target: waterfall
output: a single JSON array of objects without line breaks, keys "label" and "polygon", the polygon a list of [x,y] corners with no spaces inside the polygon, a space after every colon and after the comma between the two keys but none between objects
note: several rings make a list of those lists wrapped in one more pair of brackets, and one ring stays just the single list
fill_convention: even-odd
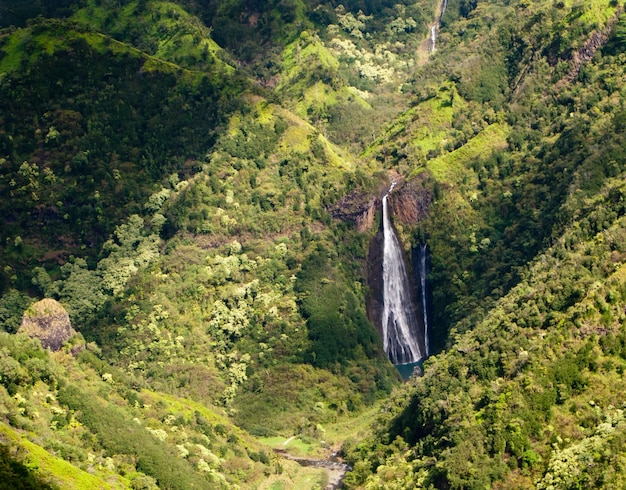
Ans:
[{"label": "waterfall", "polygon": [[394,181],[382,201],[383,213],[383,305],[382,328],[384,349],[391,361],[395,364],[407,364],[416,362],[425,357],[418,341],[418,334],[419,326],[413,300],[411,296],[411,290],[401,246],[390,221],[388,207],[388,197],[395,185]]},{"label": "waterfall", "polygon": [[430,41],[429,52],[432,53],[435,51],[436,45],[437,33],[442,19],[447,7],[447,0],[443,0],[440,7],[440,11],[438,16],[435,22],[431,27],[430,34]]},{"label": "waterfall", "polygon": [[427,270],[427,244],[421,244],[418,251],[419,263],[419,279],[420,285],[421,307],[423,320],[425,351],[426,356],[430,355],[429,336],[428,308],[427,303],[427,284],[426,280]]}]

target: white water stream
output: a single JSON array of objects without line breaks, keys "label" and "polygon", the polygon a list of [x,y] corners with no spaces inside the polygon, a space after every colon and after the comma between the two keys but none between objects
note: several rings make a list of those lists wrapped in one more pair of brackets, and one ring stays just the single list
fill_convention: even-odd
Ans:
[{"label": "white water stream", "polygon": [[424,328],[424,332],[425,354],[426,356],[430,355],[429,338],[429,328],[427,302],[427,283],[426,279],[427,271],[427,244],[420,245],[419,254],[419,274],[421,297],[421,303]]},{"label": "white water stream", "polygon": [[430,32],[430,41],[429,52],[432,53],[436,50],[436,43],[438,32],[442,19],[447,7],[447,0],[443,0],[441,5],[439,14],[435,22],[431,27]]},{"label": "white water stream", "polygon": [[411,291],[401,246],[390,221],[388,207],[388,197],[395,185],[395,181],[382,199],[384,244],[383,251],[383,311],[382,324],[384,349],[391,361],[395,364],[405,364],[414,363],[426,356],[418,342],[417,332],[419,327],[413,302],[410,296]]},{"label": "white water stream", "polygon": [[438,23],[431,25],[431,36],[430,40],[431,42],[429,51],[431,52],[431,53],[435,51],[436,47],[436,41],[437,35]]}]

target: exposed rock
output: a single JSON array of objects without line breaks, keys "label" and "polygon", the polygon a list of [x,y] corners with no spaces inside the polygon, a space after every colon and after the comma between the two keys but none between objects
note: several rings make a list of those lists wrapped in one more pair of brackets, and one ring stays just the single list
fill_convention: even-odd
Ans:
[{"label": "exposed rock", "polygon": [[38,262],[48,262],[53,261],[60,265],[64,265],[67,261],[67,257],[70,255],[68,251],[64,250],[52,250],[45,253],[43,257]]},{"label": "exposed rock", "polygon": [[371,229],[374,224],[375,214],[380,202],[377,197],[359,190],[354,190],[345,196],[328,210],[334,218],[353,223],[359,231],[363,232]]},{"label": "exposed rock", "polygon": [[[409,181],[405,181],[396,186],[389,199],[391,212],[395,220],[404,224],[415,224],[426,215],[434,196],[432,178],[428,172],[424,172]],[[353,223],[359,231],[364,232],[372,229],[376,225],[374,221],[377,210],[381,209],[381,199],[388,190],[389,183],[379,190],[379,196],[359,190],[353,190],[328,209],[333,218]],[[399,182],[402,178],[397,174],[390,173],[390,179]]]},{"label": "exposed rock", "polygon": [[607,23],[604,29],[598,31],[594,31],[583,47],[574,53],[572,57],[570,70],[566,76],[557,85],[557,87],[565,83],[570,83],[574,81],[578,75],[582,66],[590,61],[593,57],[598,49],[602,48],[608,41],[612,33],[614,28],[623,12],[623,8],[619,7],[615,14]]},{"label": "exposed rock", "polygon": [[366,299],[366,309],[367,315],[370,321],[375,327],[382,337],[382,320],[384,304],[383,287],[383,252],[384,240],[382,227],[374,236],[370,242],[369,247],[367,263],[367,277],[368,293]]},{"label": "exposed rock", "polygon": [[68,313],[60,303],[53,299],[46,298],[28,307],[24,314],[21,325],[18,331],[26,334],[31,337],[39,339],[43,347],[56,351],[60,349],[76,332],[72,327]]},{"label": "exposed rock", "polygon": [[396,187],[389,197],[391,211],[394,221],[398,221],[404,224],[415,224],[427,214],[429,207],[433,200],[434,195],[430,181],[430,177],[425,172],[420,174],[414,179],[407,181]]}]

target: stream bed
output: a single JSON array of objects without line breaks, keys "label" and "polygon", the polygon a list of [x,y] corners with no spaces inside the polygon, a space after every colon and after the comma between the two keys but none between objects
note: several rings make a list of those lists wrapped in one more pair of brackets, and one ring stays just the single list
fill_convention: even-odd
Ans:
[{"label": "stream bed", "polygon": [[280,449],[275,449],[274,451],[286,459],[296,462],[302,466],[324,469],[327,473],[329,478],[325,490],[336,490],[341,488],[341,484],[347,472],[351,470],[351,467],[345,463],[335,454],[331,455],[328,459],[318,459],[293,456],[289,454],[285,451]]}]

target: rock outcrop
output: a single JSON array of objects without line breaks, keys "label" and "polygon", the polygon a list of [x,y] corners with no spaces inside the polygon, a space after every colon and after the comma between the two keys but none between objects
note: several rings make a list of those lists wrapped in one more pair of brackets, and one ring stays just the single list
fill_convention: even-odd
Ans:
[{"label": "rock outcrop", "polygon": [[380,205],[380,201],[376,196],[355,190],[345,196],[329,209],[329,211],[333,218],[353,223],[360,232],[369,231],[374,225],[374,221],[376,210]]},{"label": "rock outcrop", "polygon": [[18,331],[24,333],[33,338],[38,338],[44,348],[48,348],[53,351],[57,351],[77,332],[72,328],[68,313],[60,303],[53,299],[46,298],[31,305],[24,313],[21,325]]},{"label": "rock outcrop", "polygon": [[369,247],[367,263],[367,274],[368,294],[366,298],[366,312],[370,321],[375,327],[382,337],[382,320],[384,304],[383,281],[383,254],[384,240],[382,228],[374,236],[370,242]]},{"label": "rock outcrop", "polygon": [[[389,198],[390,208],[395,221],[406,225],[415,224],[426,215],[434,197],[432,178],[428,172],[423,172],[411,180],[400,182],[401,176],[393,174],[390,179],[399,182]],[[360,232],[368,231],[379,224],[374,223],[377,211],[381,209],[381,200],[388,190],[390,183],[379,189],[378,195],[358,190],[353,190],[328,209],[333,218],[353,223]]]},{"label": "rock outcrop", "polygon": [[598,49],[602,48],[608,41],[624,9],[620,7],[615,14],[607,23],[604,29],[598,31],[594,31],[582,48],[575,52],[572,57],[570,70],[566,76],[556,85],[559,86],[565,83],[572,83],[578,75],[582,66],[590,61],[593,57]]},{"label": "rock outcrop", "polygon": [[434,196],[429,176],[424,172],[412,180],[403,182],[402,184],[396,187],[389,197],[391,211],[394,221],[407,225],[415,224],[426,215]]}]

